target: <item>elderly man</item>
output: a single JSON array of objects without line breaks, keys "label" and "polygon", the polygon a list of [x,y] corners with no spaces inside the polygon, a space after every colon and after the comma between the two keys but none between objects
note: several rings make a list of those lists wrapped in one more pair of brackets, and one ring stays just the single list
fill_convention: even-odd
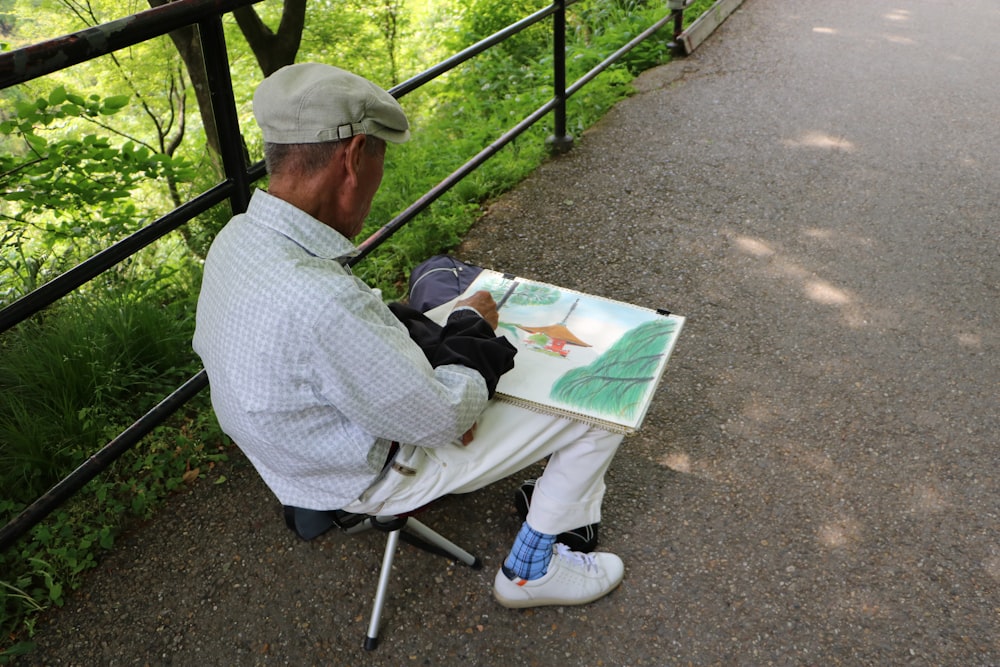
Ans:
[{"label": "elderly man", "polygon": [[494,581],[494,597],[507,607],[583,604],[600,598],[621,583],[622,560],[610,553],[572,551],[556,540],[575,527],[599,522],[605,472],[622,438],[578,422],[537,414],[490,400],[499,376],[513,365],[514,348],[492,331],[497,323],[496,305],[486,291],[458,303],[443,327],[396,303],[391,308],[337,260],[350,254],[381,181],[387,142],[402,143],[410,137],[406,116],[394,97],[365,79],[328,65],[308,63],[287,66],[266,79],[254,94],[254,114],[264,135],[269,191],[255,191],[246,213],[235,216],[216,237],[206,260],[193,345],[208,371],[214,410],[224,431],[236,442],[286,509],[392,515],[414,510],[446,494],[471,492],[548,457],[544,472],[534,485],[525,521]]}]

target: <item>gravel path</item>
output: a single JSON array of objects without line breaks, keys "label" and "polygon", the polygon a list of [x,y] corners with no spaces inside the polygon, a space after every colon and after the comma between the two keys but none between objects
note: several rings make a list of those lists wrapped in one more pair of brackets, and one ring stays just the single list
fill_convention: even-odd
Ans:
[{"label": "gravel path", "polygon": [[490,581],[518,524],[509,499],[516,479],[465,497],[447,499],[426,514],[427,522],[477,550],[486,567],[478,572],[405,548],[399,555],[380,648],[371,654],[360,650],[382,538],[331,536],[299,543],[282,525],[276,503],[243,460],[227,464],[225,484],[204,483],[174,500],[155,520],[127,537],[74,599],[39,628],[37,651],[21,663],[44,665],[1000,665],[999,441],[998,244],[1000,9],[993,0],[748,0],[693,56],[642,75],[638,94],[618,106],[567,155],[545,165],[514,192],[495,203],[458,252],[468,260],[590,292],[673,310],[689,318],[643,432],[627,441],[610,472],[601,544],[623,556],[628,570],[621,590],[588,607],[509,611],[491,601]]}]

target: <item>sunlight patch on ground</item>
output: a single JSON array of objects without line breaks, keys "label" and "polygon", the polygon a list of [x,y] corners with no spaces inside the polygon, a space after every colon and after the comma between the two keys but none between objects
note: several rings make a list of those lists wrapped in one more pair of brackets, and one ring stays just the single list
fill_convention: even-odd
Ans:
[{"label": "sunlight patch on ground", "polygon": [[914,489],[915,497],[914,503],[915,509],[923,513],[937,513],[946,509],[949,505],[942,492],[934,484],[925,484],[918,486]]},{"label": "sunlight patch on ground", "polygon": [[[769,394],[766,396],[759,396],[755,391],[748,398],[741,415],[757,423],[767,423],[781,416],[776,411],[776,406],[773,401],[773,397]],[[740,421],[736,426],[740,427],[744,426],[744,422]],[[751,437],[752,433],[746,433],[747,437]]]},{"label": "sunlight patch on ground", "polygon": [[[809,300],[822,305],[838,307],[847,325],[853,328],[858,328],[868,325],[867,320],[857,298],[849,291],[817,277],[802,266],[784,258],[767,242],[747,236],[737,235],[733,239],[736,248],[745,255],[769,260],[769,270],[798,287]],[[818,239],[828,240],[833,237],[831,231],[814,228],[804,231],[807,236]]]},{"label": "sunlight patch on ground", "polygon": [[804,281],[810,277],[810,273],[799,265],[784,259],[780,259],[775,262],[776,269],[785,277],[793,280]]},{"label": "sunlight patch on ground", "polygon": [[884,37],[886,40],[892,43],[904,45],[915,45],[916,41],[910,38],[898,35],[888,34],[884,35]]},{"label": "sunlight patch on ground", "polygon": [[770,248],[767,244],[759,240],[747,237],[738,237],[735,242],[740,249],[748,254],[758,257],[766,257],[774,254],[774,250]]},{"label": "sunlight patch on ground", "polygon": [[980,334],[976,333],[958,333],[957,338],[958,342],[961,346],[979,350],[982,349],[982,338]]},{"label": "sunlight patch on ground", "polygon": [[830,229],[808,228],[802,231],[804,235],[810,238],[821,240],[831,240],[833,237],[833,233]]},{"label": "sunlight patch on ground", "polygon": [[851,589],[846,597],[839,606],[840,610],[854,618],[869,619],[885,616],[891,607],[871,590],[865,590]]},{"label": "sunlight patch on ground", "polygon": [[844,519],[838,521],[827,523],[820,527],[817,536],[820,543],[829,548],[835,549],[845,547],[852,543],[859,541],[861,532],[860,527],[857,522],[851,519]]},{"label": "sunlight patch on ground", "polygon": [[656,463],[663,467],[678,473],[692,476],[699,479],[714,483],[719,483],[720,481],[718,472],[711,470],[710,465],[703,461],[700,462],[692,459],[688,453],[674,451],[666,453],[656,459]]},{"label": "sunlight patch on ground", "polygon": [[825,27],[814,27],[812,30],[813,32],[821,34],[827,34],[834,35],[839,33],[836,29]]},{"label": "sunlight patch on ground", "polygon": [[845,290],[840,289],[825,281],[816,279],[816,280],[807,281],[804,287],[804,291],[809,298],[821,304],[842,306],[850,304],[853,300]]},{"label": "sunlight patch on ground", "polygon": [[891,11],[884,16],[887,20],[900,22],[909,20],[911,14],[909,10],[901,9],[897,9]]},{"label": "sunlight patch on ground", "polygon": [[786,146],[793,147],[822,148],[820,149],[842,150],[846,152],[850,152],[854,151],[855,147],[853,143],[842,137],[837,137],[818,131],[804,132],[798,139],[788,139],[783,142]]},{"label": "sunlight patch on ground", "polygon": [[1000,583],[1000,556],[993,556],[984,561],[984,567],[988,574]]},{"label": "sunlight patch on ground", "polygon": [[683,473],[687,474],[691,472],[691,461],[688,454],[674,452],[676,453],[670,453],[662,457],[659,461],[661,465],[677,472]]},{"label": "sunlight patch on ground", "polygon": [[839,472],[838,468],[834,463],[830,456],[822,452],[810,449],[804,446],[799,446],[794,453],[787,457],[817,473],[819,473],[830,478],[831,484],[840,484],[844,483],[843,477]]}]

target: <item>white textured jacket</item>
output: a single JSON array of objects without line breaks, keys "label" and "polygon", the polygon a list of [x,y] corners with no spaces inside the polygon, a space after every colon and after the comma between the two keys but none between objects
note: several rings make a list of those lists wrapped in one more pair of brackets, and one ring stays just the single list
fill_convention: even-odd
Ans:
[{"label": "white textured jacket", "polygon": [[224,431],[239,445],[281,503],[311,509],[336,509],[347,505],[374,481],[382,469],[390,441],[429,447],[454,446],[488,403],[487,385],[478,371],[455,363],[434,368],[377,294],[351,274],[336,259],[355,250],[347,238],[293,206],[262,191],[256,191],[245,214],[235,216],[217,236],[206,259],[193,346],[203,362],[209,378],[213,408]]}]

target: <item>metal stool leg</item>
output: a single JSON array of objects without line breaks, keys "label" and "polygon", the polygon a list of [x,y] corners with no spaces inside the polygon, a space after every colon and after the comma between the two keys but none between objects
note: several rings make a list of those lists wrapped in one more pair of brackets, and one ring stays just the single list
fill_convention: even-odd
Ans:
[{"label": "metal stool leg", "polygon": [[460,547],[413,517],[409,517],[404,529],[414,534],[427,543],[446,553],[449,557],[453,558],[475,569],[480,569],[482,565],[478,558]]},{"label": "metal stool leg", "polygon": [[304,539],[311,539],[336,526],[348,534],[357,534],[374,528],[386,533],[386,542],[364,646],[365,650],[373,650],[377,646],[382,614],[387,599],[393,561],[401,538],[411,544],[429,552],[438,554],[463,563],[475,569],[481,569],[482,563],[478,558],[410,516],[375,516],[349,513],[340,510],[326,511],[307,510],[286,505],[283,509],[286,525]]},{"label": "metal stool leg", "polygon": [[357,530],[362,530],[375,527],[387,532],[387,538],[378,583],[364,645],[365,650],[374,650],[377,646],[382,612],[387,598],[393,560],[403,531],[407,531],[411,537],[408,541],[423,549],[444,555],[479,570],[483,564],[478,558],[412,517],[375,517],[365,521]]},{"label": "metal stool leg", "polygon": [[401,529],[397,529],[388,533],[376,592],[374,600],[368,629],[364,644],[365,650],[373,650],[377,645],[380,620],[387,594],[392,564],[400,536]]}]

